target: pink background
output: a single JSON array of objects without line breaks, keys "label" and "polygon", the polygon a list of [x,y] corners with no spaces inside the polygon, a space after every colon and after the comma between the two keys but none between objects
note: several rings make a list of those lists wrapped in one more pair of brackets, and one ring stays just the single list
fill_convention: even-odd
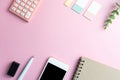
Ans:
[{"label": "pink background", "polygon": [[[77,64],[79,57],[84,56],[88,57],[92,59],[103,63],[118,69],[120,69],[120,21],[120,17],[117,17],[112,24],[109,29],[105,30],[103,28],[104,22],[108,15],[114,7],[114,3],[120,0],[95,0],[98,1],[101,5],[102,3],[102,9],[92,21],[87,20],[83,15],[84,12],[82,14],[78,14],[69,8],[64,6],[64,1],[66,0],[41,0],[40,6],[39,7],[36,13],[32,19],[30,23],[27,23],[22,20],[14,15],[8,12],[8,8],[12,0],[1,0],[0,3],[0,56],[0,80],[16,80],[19,75],[24,67],[26,63],[31,56],[35,56],[35,60],[34,60],[32,65],[27,73],[24,78],[24,80],[37,80],[42,69],[47,59],[51,56],[56,58],[69,65],[70,67],[69,71],[68,72],[65,77],[65,80],[69,80],[71,79]],[[20,63],[20,66],[15,76],[15,77],[12,78],[6,75],[6,73],[12,61],[16,61]],[[85,11],[86,9],[83,10]]]}]

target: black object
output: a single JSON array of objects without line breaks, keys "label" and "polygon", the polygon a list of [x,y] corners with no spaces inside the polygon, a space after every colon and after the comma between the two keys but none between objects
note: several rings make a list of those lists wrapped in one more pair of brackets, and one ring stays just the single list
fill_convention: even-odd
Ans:
[{"label": "black object", "polygon": [[20,64],[14,61],[13,61],[7,73],[8,75],[14,77],[15,74]]},{"label": "black object", "polygon": [[53,65],[53,64],[48,63],[48,65],[47,65],[45,70],[42,75],[42,77],[38,80],[63,80],[64,74],[65,76],[66,71],[58,67]]}]

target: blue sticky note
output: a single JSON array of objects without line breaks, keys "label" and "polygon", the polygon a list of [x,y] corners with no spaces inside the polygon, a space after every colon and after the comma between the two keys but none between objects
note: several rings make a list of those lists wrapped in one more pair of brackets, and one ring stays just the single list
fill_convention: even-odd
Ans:
[{"label": "blue sticky note", "polygon": [[73,10],[79,14],[81,13],[83,9],[79,6],[79,5],[75,4],[74,5],[72,8]]}]

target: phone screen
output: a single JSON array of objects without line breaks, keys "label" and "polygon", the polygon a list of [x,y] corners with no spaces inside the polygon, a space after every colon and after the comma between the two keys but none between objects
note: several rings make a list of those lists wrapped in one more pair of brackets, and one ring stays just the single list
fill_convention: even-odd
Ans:
[{"label": "phone screen", "polygon": [[61,69],[60,68],[49,63],[48,63],[40,79],[41,80],[63,80],[63,78],[66,72],[65,70]]}]

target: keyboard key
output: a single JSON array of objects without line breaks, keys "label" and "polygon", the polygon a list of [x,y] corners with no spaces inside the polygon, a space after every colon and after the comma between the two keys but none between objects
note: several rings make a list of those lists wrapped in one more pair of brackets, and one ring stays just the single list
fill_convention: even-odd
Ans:
[{"label": "keyboard key", "polygon": [[13,5],[16,7],[18,7],[18,4],[16,3]]},{"label": "keyboard key", "polygon": [[32,2],[35,0],[30,0]]},{"label": "keyboard key", "polygon": [[17,9],[14,7],[10,8],[14,11]]},{"label": "keyboard key", "polygon": [[20,11],[20,10],[16,10],[16,11],[19,15]]},{"label": "keyboard key", "polygon": [[38,2],[39,1],[35,0],[34,3],[37,4]]},{"label": "keyboard key", "polygon": [[21,15],[22,16],[24,16],[26,14],[22,12]]},{"label": "keyboard key", "polygon": [[24,8],[20,6],[18,8],[21,10]]},{"label": "keyboard key", "polygon": [[25,6],[25,3],[21,2],[21,6]]},{"label": "keyboard key", "polygon": [[30,7],[27,5],[25,5],[25,8],[28,9]]},{"label": "keyboard key", "polygon": [[33,10],[33,8],[30,8],[31,13]]},{"label": "keyboard key", "polygon": [[22,1],[26,3],[27,1],[28,0],[24,0]]},{"label": "keyboard key", "polygon": [[26,3],[29,5],[31,5],[31,2],[29,1]]},{"label": "keyboard key", "polygon": [[26,9],[22,9],[24,10],[22,11],[26,13],[28,11]]},{"label": "keyboard key", "polygon": [[17,4],[18,3],[22,2],[20,0],[16,0]]},{"label": "keyboard key", "polygon": [[35,8],[37,6],[34,4],[32,4],[32,7]]},{"label": "keyboard key", "polygon": [[25,18],[29,19],[31,15],[31,12],[27,12],[27,15],[26,13]]}]

